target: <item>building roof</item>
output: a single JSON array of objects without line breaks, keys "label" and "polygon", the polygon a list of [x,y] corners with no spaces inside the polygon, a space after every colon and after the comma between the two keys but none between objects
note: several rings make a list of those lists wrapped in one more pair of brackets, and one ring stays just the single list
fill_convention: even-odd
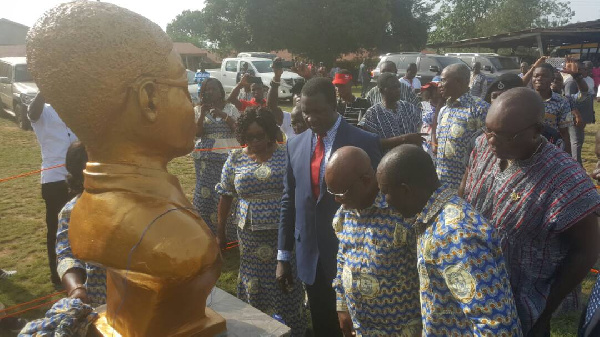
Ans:
[{"label": "building roof", "polygon": [[559,27],[543,28],[537,28],[513,32],[505,33],[484,37],[473,38],[455,41],[450,41],[428,44],[427,48],[443,48],[447,47],[452,48],[478,47],[495,49],[502,48],[512,48],[520,46],[531,47],[537,46],[538,42],[538,37],[542,39],[543,44],[549,46],[558,46],[566,44],[576,44],[600,41],[600,20],[589,21],[571,24]]},{"label": "building roof", "polygon": [[26,55],[26,47],[23,43],[23,45],[0,45],[0,57],[25,57]]},{"label": "building roof", "polygon": [[174,42],[173,47],[176,52],[183,56],[198,56],[207,58],[215,63],[220,63],[222,58],[208,50],[196,47],[192,43],[180,42]]},{"label": "building roof", "polygon": [[3,23],[11,24],[13,25],[20,26],[22,28],[29,29],[29,27],[25,25],[3,18],[0,18],[0,24]]}]

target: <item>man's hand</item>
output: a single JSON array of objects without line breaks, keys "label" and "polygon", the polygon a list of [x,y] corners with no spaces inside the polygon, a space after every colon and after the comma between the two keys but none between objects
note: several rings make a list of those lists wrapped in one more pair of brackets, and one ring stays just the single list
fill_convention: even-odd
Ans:
[{"label": "man's hand", "polygon": [[533,64],[532,69],[544,63],[545,63],[545,62],[548,57],[549,56],[543,56],[541,57]]},{"label": "man's hand", "polygon": [[426,140],[422,137],[428,135],[427,133],[414,133],[410,134],[403,135],[404,139],[404,144],[413,144],[418,146],[422,145],[422,143],[426,141]]},{"label": "man's hand", "polygon": [[572,113],[574,120],[574,124],[576,127],[580,127],[585,125],[585,123],[583,121],[583,119],[579,111],[577,110],[573,110]]},{"label": "man's hand", "polygon": [[599,161],[596,167],[593,171],[591,175],[589,176],[593,179],[597,181],[597,183],[600,183],[600,161]]},{"label": "man's hand", "polygon": [[286,293],[291,291],[291,289],[294,283],[293,275],[292,274],[291,265],[289,261],[278,261],[276,272],[276,279],[282,291]]},{"label": "man's hand", "polygon": [[349,312],[345,311],[337,311],[340,328],[341,329],[344,336],[345,337],[351,337],[356,336],[356,334],[353,328],[353,324]]},{"label": "man's hand", "polygon": [[[283,68],[277,68],[273,67],[274,74],[274,78],[273,81],[276,82],[280,82],[281,76],[283,72]],[[273,60],[273,64],[277,62],[280,63],[284,61],[279,57],[278,57]]]},{"label": "man's hand", "polygon": [[243,75],[239,83],[238,82],[238,86],[242,87],[245,86],[246,86],[250,83],[248,82],[251,75],[247,73]]}]

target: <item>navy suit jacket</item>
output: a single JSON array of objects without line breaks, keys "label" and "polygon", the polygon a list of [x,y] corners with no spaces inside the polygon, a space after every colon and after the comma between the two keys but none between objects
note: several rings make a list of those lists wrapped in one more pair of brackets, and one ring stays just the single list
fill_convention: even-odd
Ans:
[{"label": "navy suit jacket", "polygon": [[[287,173],[284,179],[284,192],[281,203],[281,212],[278,242],[278,249],[292,251],[295,246],[298,275],[303,282],[310,285],[314,283],[318,261],[320,263],[327,279],[333,279],[336,274],[338,243],[332,224],[333,218],[340,205],[334,200],[334,196],[326,192],[325,179],[322,180],[319,199],[315,200],[312,193],[310,170],[313,131],[309,129],[301,134],[289,140],[287,144]],[[341,147],[348,146],[353,146],[361,148],[370,156],[372,165],[375,169],[382,158],[379,136],[362,130],[349,124],[342,118],[332,147],[331,154]]]}]

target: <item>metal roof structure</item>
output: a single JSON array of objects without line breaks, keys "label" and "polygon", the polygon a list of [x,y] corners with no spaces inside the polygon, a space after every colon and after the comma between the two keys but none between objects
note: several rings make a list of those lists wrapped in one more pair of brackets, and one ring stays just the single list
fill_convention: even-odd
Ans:
[{"label": "metal roof structure", "polygon": [[500,48],[515,48],[520,46],[527,47],[537,47],[542,55],[546,49],[551,46],[559,46],[569,44],[582,44],[592,42],[600,42],[600,20],[591,21],[569,24],[561,27],[541,28],[537,28],[513,32],[505,33],[484,37],[473,38],[456,41],[443,42],[428,44],[427,48],[465,48],[474,47],[489,48],[497,51]]}]

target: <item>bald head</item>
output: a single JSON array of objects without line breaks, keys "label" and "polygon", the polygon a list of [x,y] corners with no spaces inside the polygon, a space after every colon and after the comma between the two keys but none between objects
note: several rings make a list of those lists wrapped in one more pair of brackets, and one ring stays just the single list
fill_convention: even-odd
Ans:
[{"label": "bald head", "polygon": [[400,145],[387,153],[381,161],[377,169],[377,180],[381,193],[385,195],[386,202],[398,210],[403,216],[411,217],[422,211],[433,193],[440,185],[432,159],[421,147],[414,145]]},{"label": "bald head", "polygon": [[339,149],[332,155],[326,166],[326,180],[329,175],[332,180],[344,180],[351,179],[367,172],[373,172],[371,165],[370,157],[368,155],[365,151],[357,147],[347,146]]},{"label": "bald head", "polygon": [[397,67],[395,63],[391,61],[385,61],[381,63],[380,68],[380,72],[383,73],[391,73],[396,74],[398,70],[397,71]]},{"label": "bald head", "polygon": [[395,185],[404,184],[421,187],[427,187],[431,188],[437,186],[437,174],[431,157],[420,146],[406,144],[398,146],[390,151],[384,156],[379,165],[377,171],[377,175],[385,180],[388,184]]},{"label": "bald head", "polygon": [[486,125],[489,123],[493,124],[500,130],[508,133],[517,132],[521,129],[533,124],[543,122],[544,112],[544,107],[543,102],[539,94],[529,88],[523,87],[511,89],[505,92],[495,100],[490,107],[486,119]]},{"label": "bald head", "polygon": [[445,68],[443,72],[445,72],[448,76],[452,76],[456,78],[458,80],[463,81],[467,83],[470,81],[470,71],[467,65],[466,65],[462,63],[456,63],[450,65]]},{"label": "bald head", "polygon": [[326,166],[325,180],[328,192],[333,194],[337,202],[341,203],[344,208],[349,209],[363,209],[372,205],[378,192],[377,181],[376,181],[370,158],[365,151],[357,147],[347,146],[339,149],[332,155]]}]

